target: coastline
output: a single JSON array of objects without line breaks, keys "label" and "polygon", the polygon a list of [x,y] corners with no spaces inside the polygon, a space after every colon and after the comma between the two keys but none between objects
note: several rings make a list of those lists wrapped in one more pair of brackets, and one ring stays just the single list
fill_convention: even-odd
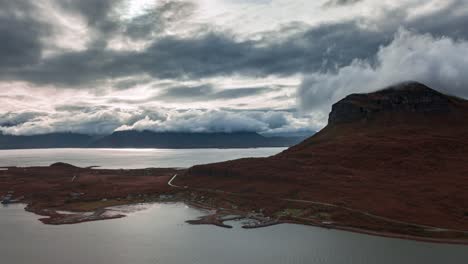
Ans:
[{"label": "coastline", "polygon": [[[336,222],[321,221],[317,219],[292,219],[295,217],[287,216],[283,216],[275,219],[275,224],[281,224],[286,223],[304,225],[308,225],[328,229],[333,229],[376,236],[418,241],[432,243],[453,244],[468,245],[468,235],[463,233],[464,238],[461,239],[455,238],[463,234],[452,232],[446,232],[445,235],[449,237],[421,236],[415,235],[411,233],[424,231],[424,234],[430,234],[430,232],[426,230],[408,230],[406,226],[392,226],[390,223],[382,222],[378,225],[365,228],[356,227],[356,224],[351,221],[346,226],[346,221]],[[248,212],[252,212],[252,207],[244,209],[240,208],[235,210],[225,209],[219,210],[220,206],[211,207],[197,202],[189,202],[185,201],[186,204],[195,208],[209,210],[211,213],[206,216],[206,218],[200,218],[198,223],[196,219],[195,221],[191,221],[192,224],[210,224],[220,226],[220,220],[213,216],[233,215],[231,214],[243,215],[242,219],[248,219]],[[261,223],[249,228],[261,228],[268,225],[264,225]],[[269,219],[273,219],[275,216],[268,214],[262,215],[261,218],[269,217]],[[433,230],[433,234],[441,235],[445,232],[439,230],[436,234]],[[384,229],[392,229],[393,227],[394,232],[387,231]],[[364,220],[357,225],[364,225],[365,221]],[[357,215],[349,215],[351,219]],[[201,193],[206,197],[207,193]],[[339,209],[337,213],[342,213]],[[218,199],[222,200],[223,198]]]},{"label": "coastline", "polygon": [[[454,232],[447,232],[443,229],[430,232],[417,225],[405,225],[399,221],[389,222],[383,217],[373,219],[370,215],[338,207],[331,207],[324,203],[306,204],[290,199],[282,199],[254,194],[239,194],[229,193],[218,190],[197,189],[186,186],[179,186],[172,184],[176,174],[181,172],[173,169],[106,170],[102,169],[80,168],[65,164],[58,164],[50,167],[9,168],[0,172],[0,194],[14,192],[14,197],[25,196],[20,202],[26,204],[25,210],[44,217],[39,219],[43,224],[60,225],[121,218],[127,215],[109,212],[109,208],[113,206],[166,202],[182,202],[194,208],[207,211],[207,215],[196,220],[186,220],[191,224],[207,224],[228,228],[232,227],[223,223],[230,220],[243,220],[247,221],[242,227],[248,229],[259,228],[284,223],[308,225],[371,235],[435,243],[468,245],[468,235]],[[425,234],[420,236],[414,234]]]}]

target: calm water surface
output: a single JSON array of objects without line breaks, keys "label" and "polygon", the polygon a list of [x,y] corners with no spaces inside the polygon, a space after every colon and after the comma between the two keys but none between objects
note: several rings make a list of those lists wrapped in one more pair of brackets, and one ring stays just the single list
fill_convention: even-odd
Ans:
[{"label": "calm water surface", "polygon": [[122,264],[211,264],[270,263],[329,263],[333,264],[344,263],[413,264],[468,263],[468,248],[464,246],[434,244],[377,237],[347,232],[296,225],[282,225],[252,230],[245,230],[236,225],[232,230],[210,226],[190,226],[183,221],[202,215],[202,212],[181,204],[154,204],[149,209],[132,214],[127,218],[65,226],[49,226],[41,224],[35,215],[24,211],[22,205],[17,205],[0,208],[0,220],[1,236],[0,257],[1,263],[28,264],[43,264],[66,263],[70,264],[97,263]]},{"label": "calm water surface", "polygon": [[64,162],[83,167],[88,166],[101,166],[105,168],[113,169],[126,168],[126,169],[156,167],[188,167],[199,164],[209,163],[229,160],[247,157],[264,157],[273,155],[278,153],[286,148],[251,148],[249,149],[38,149],[16,150],[0,150],[0,166],[47,166],[56,162]]}]

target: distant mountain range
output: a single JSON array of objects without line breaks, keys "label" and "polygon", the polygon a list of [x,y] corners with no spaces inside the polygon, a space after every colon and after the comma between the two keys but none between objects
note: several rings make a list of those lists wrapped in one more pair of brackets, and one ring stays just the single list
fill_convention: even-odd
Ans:
[{"label": "distant mountain range", "polygon": [[0,135],[0,149],[17,149],[40,148],[243,148],[266,147],[288,147],[299,143],[311,135],[297,135],[287,136],[285,133],[280,136],[263,136],[257,133],[251,132],[218,133],[163,132],[141,131],[132,131],[120,131],[104,136],[95,136],[73,133],[53,133],[47,134],[26,136]]},{"label": "distant mountain range", "polygon": [[24,136],[4,135],[0,134],[0,149],[15,149],[38,148],[76,148],[89,146],[95,138],[91,136],[82,134],[68,133],[51,133],[49,134],[45,134],[28,136]]}]

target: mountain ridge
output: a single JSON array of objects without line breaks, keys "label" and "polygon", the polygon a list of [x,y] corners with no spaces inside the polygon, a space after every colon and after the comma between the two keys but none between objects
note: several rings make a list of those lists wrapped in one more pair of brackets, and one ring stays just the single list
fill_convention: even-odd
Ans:
[{"label": "mountain ridge", "polygon": [[118,131],[106,136],[94,136],[76,133],[54,133],[26,136],[0,135],[0,149],[16,149],[39,148],[243,148],[266,147],[287,147],[298,143],[306,138],[298,136],[292,137],[266,137],[254,132],[213,133],[170,132],[160,132],[128,130],[126,131]]},{"label": "mountain ridge", "polygon": [[407,82],[395,85],[372,93],[362,94],[352,94],[347,96],[333,105],[332,110],[329,116],[329,125],[354,122],[358,121],[363,122],[368,122],[386,117],[378,116],[383,113],[403,113],[411,115],[420,114],[441,115],[457,111],[456,106],[462,99],[451,96],[445,95],[419,82]]}]

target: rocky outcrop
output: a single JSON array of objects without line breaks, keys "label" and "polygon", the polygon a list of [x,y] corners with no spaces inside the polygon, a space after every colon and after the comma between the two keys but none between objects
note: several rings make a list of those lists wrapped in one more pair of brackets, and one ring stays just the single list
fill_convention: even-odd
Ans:
[{"label": "rocky outcrop", "polygon": [[417,82],[405,82],[373,93],[365,94],[352,94],[343,99],[332,106],[332,111],[329,116],[329,125],[344,123],[349,123],[359,121],[368,121],[375,120],[382,113],[403,113],[444,114],[450,112],[453,98],[445,95]]}]

